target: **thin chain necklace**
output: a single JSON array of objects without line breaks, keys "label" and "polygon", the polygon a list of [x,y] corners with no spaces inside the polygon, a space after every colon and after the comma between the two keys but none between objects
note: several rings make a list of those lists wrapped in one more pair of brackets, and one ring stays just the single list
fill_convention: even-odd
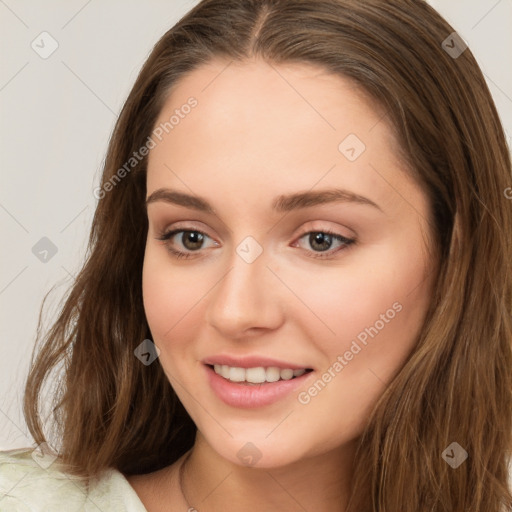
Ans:
[{"label": "thin chain necklace", "polygon": [[183,477],[185,464],[188,460],[191,454],[191,450],[189,452],[185,458],[180,466],[179,473],[179,482],[180,490],[184,500],[186,503],[188,507],[188,511],[191,512],[196,511],[194,512],[199,512],[198,510],[193,507],[191,507],[185,495],[183,488]]}]

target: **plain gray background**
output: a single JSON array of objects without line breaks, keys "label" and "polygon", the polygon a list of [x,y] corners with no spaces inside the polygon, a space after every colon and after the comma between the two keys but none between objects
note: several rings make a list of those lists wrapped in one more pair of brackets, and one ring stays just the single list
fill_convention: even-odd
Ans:
[{"label": "plain gray background", "polygon": [[[96,203],[92,191],[98,184],[109,137],[117,116],[141,66],[159,37],[198,1],[192,0],[154,0],[147,2],[132,0],[86,0],[33,2],[28,0],[0,0],[0,43],[2,47],[0,75],[0,149],[1,161],[0,220],[2,243],[0,274],[1,349],[0,366],[0,450],[34,445],[25,425],[21,410],[23,386],[35,337],[39,309],[44,295],[54,284],[58,285],[50,300],[50,314],[71,282],[83,259],[89,229]],[[508,135],[512,134],[512,0],[431,0],[431,4],[440,11],[469,45],[479,62],[488,82]],[[47,261],[41,261],[31,249],[44,237],[50,239],[57,252],[46,255]],[[43,54],[52,50],[52,44],[59,46],[50,56]]]}]

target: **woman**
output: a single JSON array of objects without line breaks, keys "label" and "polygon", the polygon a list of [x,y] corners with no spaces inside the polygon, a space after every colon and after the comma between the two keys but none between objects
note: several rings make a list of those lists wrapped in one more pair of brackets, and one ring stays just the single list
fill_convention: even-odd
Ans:
[{"label": "woman", "polygon": [[283,0],[205,0],[156,43],[123,108],[110,143],[92,228],[89,257],[28,375],[24,407],[27,423],[37,444],[45,443],[38,402],[45,379],[62,361],[65,365],[54,409],[60,456],[19,451],[2,454],[2,489],[11,489],[0,502],[9,510],[62,505],[105,510],[181,510],[460,511],[512,510],[507,474],[511,437],[511,256],[512,215],[505,191],[510,185],[510,159],[500,121],[478,65],[460,37],[431,7],[421,1]]}]

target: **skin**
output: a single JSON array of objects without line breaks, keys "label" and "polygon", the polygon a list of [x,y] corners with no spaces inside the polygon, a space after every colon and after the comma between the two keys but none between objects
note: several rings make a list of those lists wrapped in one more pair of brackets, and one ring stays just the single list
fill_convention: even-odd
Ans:
[{"label": "skin", "polygon": [[[180,81],[168,99],[156,124],[165,121],[193,95],[199,104],[150,151],[148,166],[147,197],[161,187],[202,196],[215,208],[212,214],[157,200],[148,204],[149,227],[143,273],[144,306],[154,341],[160,350],[159,362],[199,430],[185,473],[185,495],[198,512],[221,510],[341,511],[345,509],[357,443],[374,405],[414,348],[431,298],[433,266],[427,252],[430,210],[426,196],[397,155],[397,144],[381,110],[350,81],[307,64],[273,65],[254,60],[242,63],[212,62],[197,69]],[[402,308],[307,404],[299,403],[297,391],[269,406],[248,410],[228,406],[215,395],[204,376],[201,359],[218,353],[265,355],[315,369],[299,392],[308,390],[366,328],[373,325],[397,302]],[[152,474],[128,478],[149,511],[188,510],[176,482],[179,462]],[[271,210],[272,201],[279,195],[333,188],[343,188],[372,200],[379,207],[352,202],[320,204],[285,213]],[[349,161],[338,147],[348,134],[356,134],[367,148],[355,161]],[[357,241],[348,247],[333,239],[324,252],[307,234],[327,230]],[[182,232],[166,242],[156,239],[164,232],[178,227],[207,234],[198,252]],[[246,263],[235,249],[249,235],[264,249],[254,262]],[[245,465],[236,454],[249,441],[257,447],[261,457],[253,468]],[[169,247],[193,254],[191,259],[178,259],[169,252]],[[327,252],[328,258],[314,258]]]}]

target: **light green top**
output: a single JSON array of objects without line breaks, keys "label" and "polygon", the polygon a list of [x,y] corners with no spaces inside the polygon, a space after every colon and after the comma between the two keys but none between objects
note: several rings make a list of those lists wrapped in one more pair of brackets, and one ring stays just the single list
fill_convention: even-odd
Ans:
[{"label": "light green top", "polygon": [[31,448],[23,448],[0,452],[0,512],[107,512],[112,511],[147,512],[135,491],[121,472],[112,468],[104,471],[100,477],[91,480],[89,488],[79,479],[58,469],[60,464],[51,454],[44,454]]}]

